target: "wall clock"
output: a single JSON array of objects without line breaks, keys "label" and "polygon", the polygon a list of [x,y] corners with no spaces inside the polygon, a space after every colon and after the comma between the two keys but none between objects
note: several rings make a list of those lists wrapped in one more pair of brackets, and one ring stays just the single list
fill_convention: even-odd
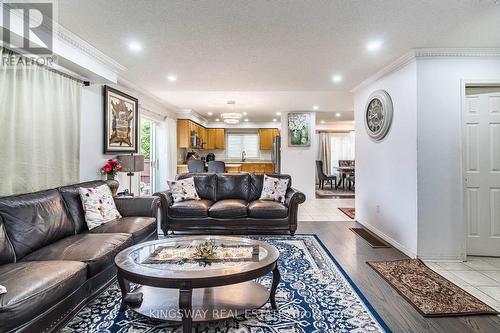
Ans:
[{"label": "wall clock", "polygon": [[373,141],[381,141],[387,134],[391,126],[393,115],[393,104],[390,95],[384,90],[377,90],[370,95],[365,109],[365,127],[368,134]]}]

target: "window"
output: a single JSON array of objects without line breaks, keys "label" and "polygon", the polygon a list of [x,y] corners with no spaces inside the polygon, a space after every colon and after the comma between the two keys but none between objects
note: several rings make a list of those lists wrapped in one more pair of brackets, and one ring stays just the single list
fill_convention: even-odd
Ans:
[{"label": "window", "polygon": [[245,151],[247,159],[259,159],[259,138],[258,133],[245,133],[229,132],[227,135],[227,159],[241,159],[242,152]]}]

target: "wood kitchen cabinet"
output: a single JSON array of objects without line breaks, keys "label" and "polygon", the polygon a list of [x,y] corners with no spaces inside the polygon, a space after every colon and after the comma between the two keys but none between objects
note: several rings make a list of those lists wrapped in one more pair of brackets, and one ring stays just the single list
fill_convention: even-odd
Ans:
[{"label": "wood kitchen cabinet", "polygon": [[207,144],[203,147],[206,149],[224,149],[225,145],[225,129],[210,128],[206,129],[206,130]]},{"label": "wood kitchen cabinet", "polygon": [[280,133],[278,129],[274,128],[262,128],[260,129],[259,130],[259,145],[261,150],[271,150],[273,146],[274,137],[279,136]]},{"label": "wood kitchen cabinet", "polygon": [[271,163],[260,163],[257,162],[253,163],[243,163],[241,169],[241,171],[245,172],[261,174],[264,173],[273,173],[274,171],[274,165]]},{"label": "wood kitchen cabinet", "polygon": [[179,119],[178,121],[177,119],[177,144],[179,148],[189,148],[191,144],[190,143],[191,122],[188,120],[183,119]]}]

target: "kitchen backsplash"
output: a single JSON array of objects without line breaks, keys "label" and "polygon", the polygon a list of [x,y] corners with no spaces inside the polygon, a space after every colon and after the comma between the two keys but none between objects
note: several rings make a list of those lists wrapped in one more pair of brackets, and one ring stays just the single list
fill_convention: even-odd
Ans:
[{"label": "kitchen backsplash", "polygon": [[[209,153],[213,153],[215,155],[215,159],[218,160],[226,160],[226,150],[201,150],[193,149],[179,148],[178,151],[177,161],[180,163],[184,162],[186,155],[188,151],[195,151],[201,156],[205,156]],[[259,160],[268,161],[270,161],[272,157],[271,156],[271,151],[264,150],[260,150],[259,153]]]}]

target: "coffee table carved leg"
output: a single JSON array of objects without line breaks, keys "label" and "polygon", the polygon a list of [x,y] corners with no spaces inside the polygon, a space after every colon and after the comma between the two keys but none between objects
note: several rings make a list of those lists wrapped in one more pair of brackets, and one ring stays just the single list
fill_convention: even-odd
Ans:
[{"label": "coffee table carved leg", "polygon": [[179,289],[179,308],[181,313],[182,319],[183,333],[192,333],[192,289]]},{"label": "coffee table carved leg", "polygon": [[279,271],[278,264],[276,264],[276,266],[273,271],[273,277],[272,284],[270,292],[270,298],[271,306],[273,310],[277,310],[277,306],[275,298],[277,288],[279,284],[281,277],[281,275]]},{"label": "coffee table carved leg", "polygon": [[143,294],[139,292],[133,293],[130,292],[130,282],[122,277],[120,273],[118,273],[117,276],[118,283],[121,291],[122,297],[121,305],[119,310],[120,312],[126,310],[127,305],[132,305],[130,306],[141,304],[143,299]]}]

